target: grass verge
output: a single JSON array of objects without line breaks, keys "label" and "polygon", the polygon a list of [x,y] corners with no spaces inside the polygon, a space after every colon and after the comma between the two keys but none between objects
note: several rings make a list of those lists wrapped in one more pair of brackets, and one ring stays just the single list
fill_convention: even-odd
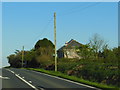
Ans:
[{"label": "grass verge", "polygon": [[106,89],[104,90],[108,89],[112,90],[110,89],[115,90],[120,90],[120,88],[118,87],[117,87],[110,85],[109,86],[104,84],[96,83],[98,82],[93,82],[86,80],[73,76],[69,76],[63,73],[56,71],[58,72],[45,70],[44,69],[30,68],[23,68],[25,69],[32,70],[44,73],[56,76],[67,79],[77,82],[81,83],[95,87],[102,89]]}]

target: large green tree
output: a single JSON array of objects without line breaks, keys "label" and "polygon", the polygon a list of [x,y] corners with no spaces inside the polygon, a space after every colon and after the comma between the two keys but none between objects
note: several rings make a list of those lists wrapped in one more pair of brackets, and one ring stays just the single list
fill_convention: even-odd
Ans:
[{"label": "large green tree", "polygon": [[35,50],[39,48],[43,48],[41,47],[46,48],[50,47],[54,48],[54,44],[49,40],[46,38],[43,39],[38,41],[37,42],[35,45]]},{"label": "large green tree", "polygon": [[49,63],[50,65],[53,59],[54,49],[54,44],[49,40],[45,38],[43,39],[38,41],[35,45],[36,56],[36,60],[41,66],[45,66]]}]

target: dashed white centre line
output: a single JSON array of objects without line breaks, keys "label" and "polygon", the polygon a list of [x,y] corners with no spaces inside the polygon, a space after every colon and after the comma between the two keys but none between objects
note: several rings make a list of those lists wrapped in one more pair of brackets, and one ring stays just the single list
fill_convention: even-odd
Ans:
[{"label": "dashed white centre line", "polygon": [[[40,90],[39,89],[37,89],[36,87],[25,80],[24,77],[20,77],[19,74],[15,74],[16,73],[11,70],[7,69],[9,71],[14,74],[16,75],[15,76],[27,84],[31,87],[36,90]],[[42,88],[41,88],[40,89],[41,90],[45,90]],[[33,82],[31,81],[30,81],[31,83]]]},{"label": "dashed white centre line", "polygon": [[32,83],[32,81],[29,81],[29,83]]},{"label": "dashed white centre line", "polygon": [[27,84],[31,87],[35,89],[35,90],[39,90],[37,88],[28,82],[24,79],[19,76],[20,75],[15,74],[16,78],[17,77]]}]

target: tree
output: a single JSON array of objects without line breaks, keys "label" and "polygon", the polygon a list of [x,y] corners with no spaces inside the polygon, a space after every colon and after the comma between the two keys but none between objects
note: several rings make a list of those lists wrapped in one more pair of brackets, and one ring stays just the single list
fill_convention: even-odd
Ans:
[{"label": "tree", "polygon": [[10,55],[6,58],[8,58],[8,63],[9,63],[11,67],[20,68],[21,66],[21,52],[18,52],[20,53]]},{"label": "tree", "polygon": [[93,56],[92,53],[92,49],[91,49],[89,44],[85,44],[87,45],[82,45],[76,49],[80,49],[76,51],[78,52],[77,53],[84,59],[89,59]]},{"label": "tree", "polygon": [[[92,38],[91,37],[89,42],[90,46],[93,50],[96,58],[98,57],[98,53],[101,52],[108,47],[108,46],[104,40],[97,34],[94,34]],[[107,46],[107,47],[106,48],[106,46]]]},{"label": "tree", "polygon": [[[53,59],[54,48],[54,44],[49,40],[45,38],[41,40],[40,40],[36,43],[34,47],[35,47],[35,48],[29,51],[24,51],[24,60],[23,62],[25,67],[41,67],[39,66],[43,64],[45,65],[49,63],[50,65],[51,63],[51,62]],[[21,66],[22,62],[22,51],[17,50],[16,49],[15,54],[10,55],[6,58],[8,58],[8,62],[9,62],[11,67],[21,67],[22,65]]]},{"label": "tree", "polygon": [[11,65],[9,66],[13,66],[14,58],[15,58],[15,54],[12,54],[7,57],[8,61],[8,63]]},{"label": "tree", "polygon": [[46,48],[50,47],[54,48],[54,44],[49,40],[46,38],[43,39],[38,41],[35,45],[35,50],[36,50],[41,47],[42,49],[42,47]]},{"label": "tree", "polygon": [[35,51],[26,51],[24,57],[25,61],[32,61],[35,57]]},{"label": "tree", "polygon": [[51,61],[52,63],[53,58],[54,48],[54,44],[49,40],[45,38],[41,40],[40,40],[36,43],[34,47],[35,47],[36,55],[35,59],[38,64],[40,64],[40,66],[44,66],[48,64],[49,62],[49,65]]},{"label": "tree", "polygon": [[40,47],[40,48],[36,50],[36,61],[42,66],[44,66],[49,63],[53,60],[53,55],[54,51],[52,47],[44,48],[46,47]]},{"label": "tree", "polygon": [[21,52],[18,50],[17,49],[14,53],[17,55],[17,54]]}]

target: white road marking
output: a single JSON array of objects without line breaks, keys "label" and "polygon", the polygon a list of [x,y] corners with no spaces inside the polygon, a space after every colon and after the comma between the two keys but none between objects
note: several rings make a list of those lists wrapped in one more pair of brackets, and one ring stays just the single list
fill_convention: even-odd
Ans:
[{"label": "white road marking", "polygon": [[91,86],[80,83],[69,80],[55,76],[54,76],[40,72],[38,72],[31,70],[31,71],[36,73],[41,74],[52,77],[62,80],[73,83],[79,85],[86,86],[84,87],[92,88],[98,90],[103,90],[92,86]]},{"label": "white road marking", "polygon": [[5,79],[9,79],[11,78],[7,77],[0,76],[0,78]]},{"label": "white road marking", "polygon": [[35,90],[39,90],[37,88],[28,82],[27,81],[16,74],[14,75],[19,78],[21,80],[27,84],[31,87],[35,89]]},{"label": "white road marking", "polygon": [[[14,73],[12,70],[6,69],[9,71],[14,74],[15,74],[16,77],[18,78],[27,84],[31,87],[36,90],[39,90],[39,89],[38,89],[34,86],[21,77],[17,74]],[[45,89],[41,88],[40,89],[41,90],[43,90]]]},{"label": "white road marking", "polygon": [[32,81],[29,81],[29,83],[32,83]]},{"label": "white road marking", "polygon": [[14,72],[8,69],[7,70],[14,74]]}]

